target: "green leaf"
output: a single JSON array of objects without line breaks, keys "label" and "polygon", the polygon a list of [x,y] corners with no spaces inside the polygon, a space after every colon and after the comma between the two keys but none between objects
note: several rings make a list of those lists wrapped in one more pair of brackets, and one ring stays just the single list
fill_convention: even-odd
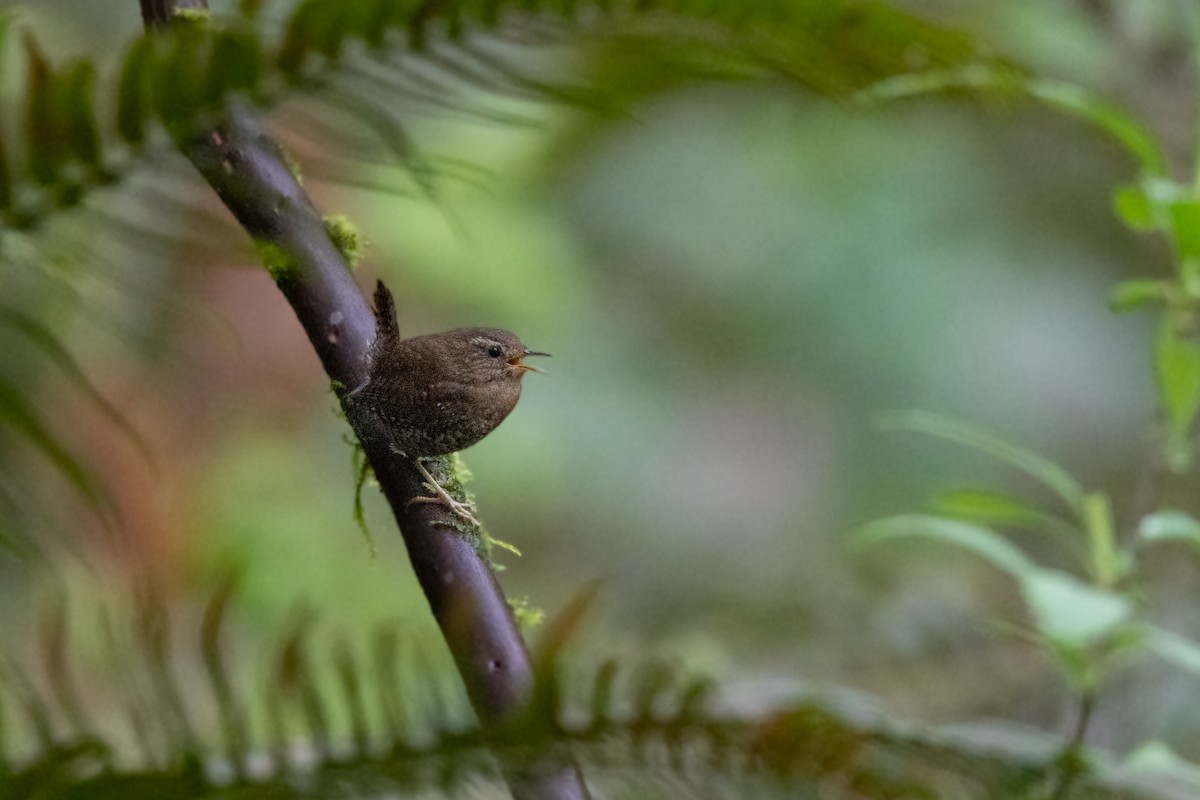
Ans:
[{"label": "green leaf", "polygon": [[351,18],[355,11],[354,7],[348,4],[337,3],[335,4],[325,4],[325,13],[316,17],[315,24],[309,31],[311,38],[310,45],[314,46],[329,62],[335,62],[340,59],[345,46]]},{"label": "green leaf", "polygon": [[[13,199],[12,174],[7,153],[7,147],[2,133],[0,133],[0,213],[11,208]],[[0,85],[4,85],[5,75],[3,69],[7,54],[7,46],[9,39],[9,28],[12,18],[11,11],[0,12]]]},{"label": "green leaf", "polygon": [[15,16],[15,10],[11,8],[0,10],[0,81],[4,80],[6,76],[3,70],[6,64],[5,58],[9,41],[8,33]]},{"label": "green leaf", "polygon": [[1195,341],[1179,335],[1174,318],[1169,314],[1163,321],[1155,342],[1154,361],[1159,395],[1167,425],[1167,460],[1174,471],[1183,472],[1189,467],[1191,460],[1191,448],[1188,440],[1193,420],[1200,405],[1200,350]]},{"label": "green leaf", "polygon": [[1183,260],[1200,256],[1200,200],[1189,197],[1171,202],[1168,206],[1168,211],[1172,234],[1179,255]]},{"label": "green leaf", "polygon": [[1115,213],[1130,229],[1141,232],[1148,231],[1158,227],[1158,221],[1155,212],[1155,206],[1149,199],[1141,187],[1136,185],[1121,186],[1114,191],[1112,199]]},{"label": "green leaf", "polygon": [[970,551],[1019,580],[1036,571],[1036,566],[1018,549],[997,532],[985,526],[939,516],[911,514],[893,516],[873,521],[859,528],[854,535],[854,547],[859,548],[872,547],[885,542],[901,539],[924,538],[952,545]]},{"label": "green leaf", "polygon": [[368,48],[373,51],[379,50],[385,45],[387,31],[392,27],[396,15],[399,10],[399,6],[391,0],[370,0],[363,4],[363,20],[362,29],[365,42]]},{"label": "green leaf", "polygon": [[34,39],[27,35],[24,40],[26,49],[28,82],[25,88],[26,98],[24,124],[25,140],[29,174],[40,184],[48,186],[54,184],[58,178],[59,158],[62,142],[59,132],[59,121],[55,116],[55,110],[52,72],[48,62]]},{"label": "green leaf", "polygon": [[1044,515],[1021,501],[1007,494],[988,490],[966,489],[948,491],[936,498],[933,504],[933,510],[943,515],[995,524],[1009,524],[1032,528],[1037,528]]},{"label": "green leaf", "polygon": [[260,12],[265,0],[239,0],[238,7],[238,14],[244,17],[252,19],[257,16]]},{"label": "green leaf", "polygon": [[149,80],[153,64],[153,43],[150,38],[144,36],[134,41],[123,61],[118,86],[117,113],[117,130],[122,139],[132,146],[139,147],[144,142],[145,131],[151,112],[151,85]]},{"label": "green leaf", "polygon": [[861,547],[873,546],[886,541],[909,538],[924,538],[951,544],[976,554],[1015,578],[1041,636],[1058,647],[1075,653],[1116,633],[1132,618],[1133,609],[1128,597],[1092,586],[1065,572],[1038,567],[1002,536],[987,527],[941,517],[918,515],[901,515],[870,522],[855,533],[855,546]]},{"label": "green leaf", "polygon": [[215,107],[221,104],[230,92],[242,92],[251,97],[258,93],[264,68],[264,60],[259,41],[252,33],[242,30],[218,30],[214,35],[207,78],[208,84],[206,103]]},{"label": "green leaf", "polygon": [[1186,541],[1200,546],[1200,520],[1182,511],[1168,509],[1142,517],[1138,527],[1138,536],[1141,540],[1150,542],[1159,541]]},{"label": "green leaf", "polygon": [[1164,742],[1153,740],[1139,746],[1124,761],[1125,766],[1141,772],[1150,772],[1163,775],[1177,781],[1182,781],[1194,787],[1200,787],[1200,765],[1183,758]]},{"label": "green leaf", "polygon": [[1069,550],[1071,554],[1082,562],[1087,558],[1082,531],[1064,519],[1032,507],[1018,499],[1006,494],[988,490],[964,489],[951,491],[938,496],[933,503],[933,510],[942,515],[985,524],[1013,526],[1038,533],[1052,536]]},{"label": "green leaf", "polygon": [[280,70],[288,77],[298,77],[305,64],[306,58],[314,49],[313,44],[329,6],[317,0],[304,0],[291,13],[283,40],[276,57],[276,62]]},{"label": "green leaf", "polygon": [[158,34],[155,42],[159,52],[152,74],[152,97],[155,110],[165,127],[176,137],[187,135],[206,99],[207,81],[206,70],[211,39],[207,29],[198,25],[176,25],[166,35]]},{"label": "green leaf", "polygon": [[1098,585],[1106,588],[1115,585],[1125,566],[1121,555],[1116,549],[1114,526],[1111,504],[1107,494],[1098,491],[1089,494],[1085,497],[1081,511],[1081,515],[1088,537],[1091,574]]},{"label": "green leaf", "polygon": [[1196,675],[1200,675],[1200,644],[1161,628],[1149,626],[1146,642],[1150,650],[1164,660],[1173,665]]},{"label": "green leaf", "polygon": [[1046,569],[1036,569],[1021,578],[1021,592],[1034,617],[1039,632],[1055,644],[1072,649],[1084,648],[1115,633],[1132,618],[1133,608],[1128,598],[1120,594],[1091,586],[1062,571]]},{"label": "green leaf", "polygon": [[94,95],[95,69],[89,62],[79,61],[58,76],[58,114],[64,121],[71,154],[84,164],[94,168],[99,165],[101,152],[99,131],[94,112]]},{"label": "green leaf", "polygon": [[1151,280],[1134,280],[1120,283],[1114,288],[1109,300],[1109,308],[1115,312],[1122,312],[1136,309],[1152,303],[1164,302],[1168,295],[1168,285],[1165,281]]},{"label": "green leaf", "polygon": [[877,422],[883,429],[904,430],[925,433],[981,451],[1026,473],[1058,494],[1072,511],[1078,513],[1082,507],[1084,490],[1065,470],[1042,456],[1009,443],[977,427],[961,421],[927,412],[912,410],[886,413],[879,416]]},{"label": "green leaf", "polygon": [[615,660],[608,659],[598,669],[592,684],[589,719],[597,726],[602,725],[611,720],[616,704],[614,700],[616,679],[618,674],[618,667]]}]

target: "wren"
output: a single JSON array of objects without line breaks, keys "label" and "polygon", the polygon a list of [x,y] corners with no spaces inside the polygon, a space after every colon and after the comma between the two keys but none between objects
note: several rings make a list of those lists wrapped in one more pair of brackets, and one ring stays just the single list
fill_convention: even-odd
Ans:
[{"label": "wren", "polygon": [[346,395],[346,409],[360,435],[386,440],[392,450],[412,460],[434,496],[416,498],[409,502],[438,502],[475,527],[480,526],[465,505],[452,498],[428,472],[420,460],[460,451],[480,441],[510,415],[520,396],[524,373],[541,370],[522,362],[526,356],[550,354],[528,350],[512,332],[489,328],[462,328],[436,334],[400,339],[393,297],[381,280],[375,290],[376,337],[369,350],[370,362],[367,381]]}]

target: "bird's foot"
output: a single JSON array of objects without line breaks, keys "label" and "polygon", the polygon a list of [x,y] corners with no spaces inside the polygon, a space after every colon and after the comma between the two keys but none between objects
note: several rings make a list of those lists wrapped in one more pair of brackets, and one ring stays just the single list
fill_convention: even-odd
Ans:
[{"label": "bird's foot", "polygon": [[424,480],[424,486],[433,493],[433,496],[419,496],[413,498],[406,503],[405,509],[417,503],[432,503],[441,505],[447,508],[450,512],[459,517],[475,528],[481,528],[479,521],[474,517],[468,504],[455,499],[431,475],[419,459],[415,459],[414,463]]}]

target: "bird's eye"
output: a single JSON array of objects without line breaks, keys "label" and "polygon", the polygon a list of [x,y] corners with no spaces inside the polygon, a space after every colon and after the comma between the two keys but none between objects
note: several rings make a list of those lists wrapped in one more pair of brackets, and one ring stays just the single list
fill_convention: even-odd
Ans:
[{"label": "bird's eye", "polygon": [[500,357],[503,353],[502,348],[498,345],[493,344],[487,348],[487,354],[491,357],[496,358]]}]

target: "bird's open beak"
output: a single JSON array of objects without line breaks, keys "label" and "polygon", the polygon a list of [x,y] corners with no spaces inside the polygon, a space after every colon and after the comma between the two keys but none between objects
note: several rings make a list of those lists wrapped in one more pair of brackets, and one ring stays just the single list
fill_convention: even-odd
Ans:
[{"label": "bird's open beak", "polygon": [[542,374],[546,374],[543,370],[531,365],[523,363],[522,359],[527,356],[541,356],[550,357],[549,353],[533,351],[526,349],[521,355],[509,360],[509,365],[522,371],[532,371]]}]

